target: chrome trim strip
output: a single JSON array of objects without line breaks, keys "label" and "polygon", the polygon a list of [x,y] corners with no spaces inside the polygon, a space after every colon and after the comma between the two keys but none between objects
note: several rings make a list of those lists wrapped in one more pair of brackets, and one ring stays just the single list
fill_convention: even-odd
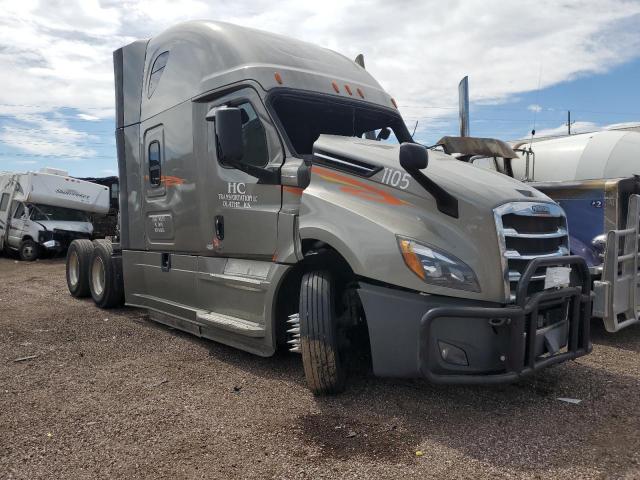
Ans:
[{"label": "chrome trim strip", "polygon": [[315,152],[313,155],[320,158],[333,162],[340,164],[345,165],[349,167],[359,169],[366,173],[370,173],[374,171],[376,167],[370,168],[350,162],[339,159],[320,153]]},{"label": "chrome trim strip", "polygon": [[538,254],[526,254],[522,255],[516,250],[506,250],[503,255],[508,259],[521,260],[530,260],[536,258],[547,258],[551,257],[564,256],[569,254],[569,249],[561,245],[555,252],[544,253]]},{"label": "chrome trim strip", "polygon": [[513,228],[507,228],[503,229],[504,234],[506,237],[519,238],[543,238],[541,239],[550,238],[558,238],[562,237],[567,236],[567,230],[561,226],[556,232],[542,233],[519,233]]}]

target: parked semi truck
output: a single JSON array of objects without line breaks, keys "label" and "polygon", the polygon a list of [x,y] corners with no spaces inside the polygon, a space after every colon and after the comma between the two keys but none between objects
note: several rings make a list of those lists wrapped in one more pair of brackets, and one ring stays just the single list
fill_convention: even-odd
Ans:
[{"label": "parked semi truck", "polygon": [[109,208],[109,191],[107,187],[69,177],[66,171],[46,167],[38,172],[16,173],[0,172],[0,250],[17,252],[22,260],[32,261],[45,252],[63,252],[74,239],[92,237],[93,227],[88,216],[91,213],[106,213]]},{"label": "parked semi truck", "polygon": [[414,143],[392,99],[362,66],[334,52],[297,40],[224,23],[203,21],[182,23],[149,40],[139,40],[114,52],[120,194],[120,235],[118,243],[75,241],[68,252],[67,281],[72,296],[91,295],[99,307],[128,305],[145,308],[156,321],[263,356],[271,356],[279,346],[301,354],[308,386],[317,394],[337,392],[344,388],[349,352],[356,341],[364,339],[370,350],[375,375],[424,378],[443,383],[493,383],[511,381],[547,366],[589,353],[589,273],[584,259],[569,255],[565,212],[544,194],[515,180],[478,169]]},{"label": "parked semi truck", "polygon": [[570,234],[570,253],[584,257],[592,273],[594,294],[593,316],[602,319],[607,331],[613,332],[640,322],[640,273],[638,262],[640,211],[640,147],[640,133],[631,131],[604,131],[532,142],[522,141],[509,145],[498,140],[466,137],[444,137],[438,143],[445,151],[476,166],[496,171],[526,182],[558,202],[566,210]]}]

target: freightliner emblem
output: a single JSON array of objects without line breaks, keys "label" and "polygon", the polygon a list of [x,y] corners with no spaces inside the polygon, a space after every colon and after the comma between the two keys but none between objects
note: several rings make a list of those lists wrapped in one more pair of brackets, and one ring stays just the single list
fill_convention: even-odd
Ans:
[{"label": "freightliner emblem", "polygon": [[534,214],[543,215],[549,215],[550,213],[550,209],[548,206],[544,205],[534,205],[530,208]]}]

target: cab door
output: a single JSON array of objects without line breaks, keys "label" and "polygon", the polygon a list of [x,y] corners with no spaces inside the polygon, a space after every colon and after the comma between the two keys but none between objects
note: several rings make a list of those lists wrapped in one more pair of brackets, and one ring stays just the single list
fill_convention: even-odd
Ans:
[{"label": "cab door", "polygon": [[[223,164],[218,157],[217,153],[214,121],[208,121],[207,126],[207,146],[213,189],[209,197],[211,203],[209,211],[215,213],[211,225],[210,240],[206,248],[219,256],[241,258],[271,259],[275,253],[277,238],[277,219],[281,206],[281,185],[259,183],[258,179],[239,170]],[[207,110],[223,106],[236,107],[243,110],[243,132],[244,154],[242,162],[256,166],[274,169],[281,167],[283,159],[282,147],[276,131],[260,98],[252,88],[245,88],[225,96],[207,105]]]},{"label": "cab door", "polygon": [[10,221],[8,235],[8,244],[12,247],[19,248],[24,232],[28,216],[28,211],[23,202],[15,201],[14,200],[11,212],[12,214]]}]

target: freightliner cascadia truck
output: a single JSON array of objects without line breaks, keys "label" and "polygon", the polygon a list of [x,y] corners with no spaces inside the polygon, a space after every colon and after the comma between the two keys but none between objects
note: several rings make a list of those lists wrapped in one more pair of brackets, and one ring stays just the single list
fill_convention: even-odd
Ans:
[{"label": "freightliner cascadia truck", "polygon": [[579,357],[590,352],[589,317],[590,307],[589,272],[583,259],[569,255],[565,212],[544,194],[504,175],[477,169],[441,152],[431,152],[414,142],[393,100],[361,65],[334,52],[301,41],[224,23],[207,21],[182,23],[151,39],[134,42],[114,52],[120,192],[120,232],[119,243],[77,241],[69,248],[67,282],[73,296],[91,295],[100,308],[126,304],[147,309],[152,320],[263,356],[271,356],[279,347],[300,353],[308,385],[315,394],[337,393],[344,388],[348,360],[356,342],[364,340],[370,351],[373,373],[380,376],[421,377],[440,383],[494,383],[512,381],[553,364]]}]

